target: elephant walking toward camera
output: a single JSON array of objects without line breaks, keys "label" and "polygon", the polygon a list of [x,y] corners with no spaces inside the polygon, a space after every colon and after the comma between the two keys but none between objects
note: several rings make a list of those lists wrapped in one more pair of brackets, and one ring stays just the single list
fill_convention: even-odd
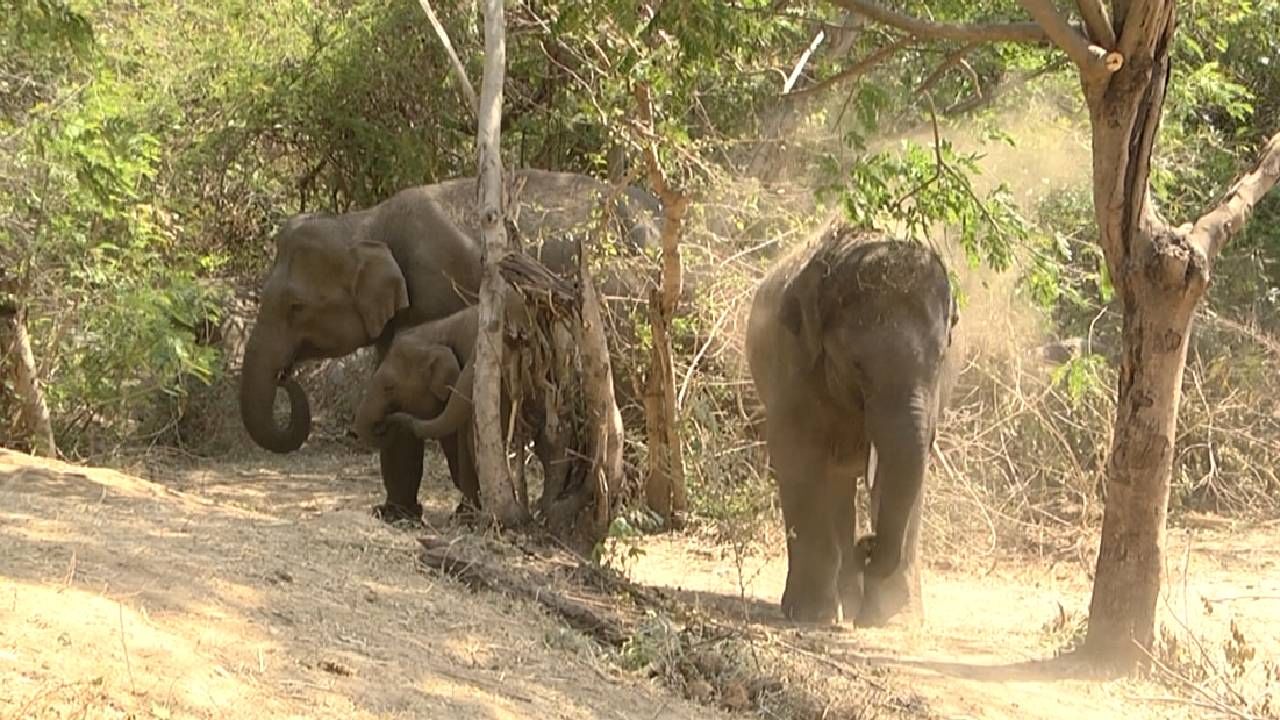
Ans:
[{"label": "elephant walking toward camera", "polygon": [[[918,554],[922,487],[943,396],[944,365],[958,315],[946,269],[937,254],[919,244],[866,237],[839,223],[815,241],[782,260],[759,285],[752,304],[746,346],[750,372],[765,408],[765,441],[776,473],[787,532],[788,572],[781,604],[786,617],[800,621],[828,621],[839,611],[863,625],[881,624],[918,597]],[[858,541],[855,498],[858,475],[873,475],[871,535]],[[873,473],[869,470],[872,445],[877,459]]]}]

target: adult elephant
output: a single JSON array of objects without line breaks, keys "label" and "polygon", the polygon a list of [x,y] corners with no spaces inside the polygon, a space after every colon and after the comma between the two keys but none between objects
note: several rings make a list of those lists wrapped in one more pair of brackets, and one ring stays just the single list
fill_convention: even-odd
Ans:
[{"label": "adult elephant", "polygon": [[[958,316],[946,270],[937,254],[919,244],[865,236],[838,222],[812,243],[787,256],[762,280],[751,306],[746,349],[751,374],[765,409],[766,444],[777,478],[787,533],[788,571],[781,607],[786,616],[797,621],[827,621],[842,613],[864,625],[882,624],[919,594],[917,559],[923,482],[943,396],[944,365]],[[858,541],[855,498],[858,475],[873,475],[871,535]]]},{"label": "adult elephant", "polygon": [[[261,291],[259,313],[245,350],[240,391],[241,418],[251,438],[263,448],[283,454],[298,449],[310,434],[311,418],[306,393],[289,375],[296,363],[310,359],[340,357],[366,346],[376,345],[380,363],[397,329],[447,316],[474,302],[480,280],[481,247],[477,239],[474,180],[461,179],[408,189],[371,208],[342,214],[303,214],[289,219],[276,238],[277,255]],[[570,243],[560,238],[577,230],[598,230],[600,198],[613,195],[611,186],[586,176],[526,169],[513,174],[520,208],[514,224],[523,238],[552,238],[544,262],[562,270],[571,260]],[[374,511],[387,520],[421,517],[417,496],[422,474],[423,442],[409,433],[397,433],[384,442],[379,454],[387,500]],[[656,202],[632,187],[614,198],[609,215],[623,230],[628,243],[645,243],[655,236]],[[291,415],[281,427],[271,411],[279,387],[288,393]]]}]

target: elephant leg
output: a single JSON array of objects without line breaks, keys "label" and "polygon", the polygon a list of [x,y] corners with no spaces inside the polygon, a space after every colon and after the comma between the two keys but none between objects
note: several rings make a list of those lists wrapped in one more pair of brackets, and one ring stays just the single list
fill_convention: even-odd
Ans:
[{"label": "elephant leg", "polygon": [[455,518],[468,523],[476,520],[481,509],[480,491],[473,442],[473,430],[469,423],[455,435],[458,459],[458,471],[456,482],[463,497],[455,510]]},{"label": "elephant leg", "polygon": [[840,468],[840,472],[831,478],[833,516],[834,520],[833,531],[840,546],[840,563],[837,584],[843,620],[852,621],[859,616],[863,598],[864,571],[868,558],[858,544],[857,503],[856,496],[858,477],[870,471],[869,444],[862,443],[853,451],[853,458],[847,467]]},{"label": "elephant leg", "polygon": [[457,434],[449,434],[438,439],[442,452],[445,456],[449,470],[451,481],[457,489],[462,490],[460,471],[461,471]]},{"label": "elephant leg", "polygon": [[[886,624],[894,615],[904,610],[917,618],[923,618],[923,609],[919,555],[919,539],[922,520],[923,492],[912,507],[903,542],[902,562],[897,570],[884,579],[866,576],[862,607],[857,619],[857,624],[865,626],[880,626]],[[871,514],[873,521],[873,535],[877,529],[881,493],[890,490],[883,488],[878,481],[873,483],[871,491]],[[869,551],[864,542],[858,547],[864,557]]]},{"label": "elephant leg", "polygon": [[379,453],[381,473],[386,493],[386,502],[373,508],[374,515],[388,523],[406,520],[421,522],[423,508],[417,501],[423,470],[424,442],[409,433],[398,430],[392,430]]},{"label": "elephant leg", "polygon": [[[770,452],[777,475],[782,507],[787,533],[788,565],[786,584],[781,603],[784,614],[790,619],[802,622],[826,622],[836,618],[838,603],[836,579],[839,568],[839,546],[833,530],[835,522],[832,500],[829,495],[827,446],[819,439],[821,434],[782,429],[770,433]],[[773,427],[786,428],[788,423],[778,422]]]}]

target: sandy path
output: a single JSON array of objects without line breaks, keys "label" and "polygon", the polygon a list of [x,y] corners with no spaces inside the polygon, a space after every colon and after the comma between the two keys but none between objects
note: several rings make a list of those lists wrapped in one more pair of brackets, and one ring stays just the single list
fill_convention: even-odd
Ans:
[{"label": "sandy path", "polygon": [[[879,629],[804,630],[805,637],[821,645],[829,655],[855,664],[870,663],[891,668],[902,683],[927,700],[930,709],[947,718],[1079,720],[1083,718],[1201,718],[1213,716],[1205,709],[1170,700],[1171,690],[1151,681],[1090,679],[1079,666],[1052,659],[1087,610],[1090,581],[1081,565],[1004,561],[984,575],[989,568],[928,570],[925,579],[925,621],[918,627],[901,620]],[[1165,616],[1186,623],[1219,660],[1233,617],[1256,655],[1244,668],[1243,684],[1259,693],[1266,687],[1280,695],[1280,677],[1269,678],[1261,660],[1280,660],[1280,526],[1170,531],[1171,567],[1165,593]],[[685,537],[647,541],[631,575],[639,582],[686,591],[693,600],[712,604],[755,624],[795,633],[781,620],[776,604],[785,583],[785,557],[754,555],[744,561],[741,582],[732,550],[700,548]],[[1183,561],[1189,564],[1184,584]]]},{"label": "sandy path", "polygon": [[[367,515],[381,493],[372,458],[327,450],[301,452],[283,459],[264,454],[187,471],[161,469],[145,478],[42,461],[0,450],[0,717],[318,718],[714,718],[728,715],[674,697],[669,690],[601,658],[599,649],[528,606],[491,595],[479,595],[418,569],[414,533],[391,531]],[[1004,560],[986,575],[987,568],[930,568],[925,579],[926,621],[918,627],[902,621],[881,629],[797,629],[780,622],[776,606],[786,571],[780,556],[747,556],[740,583],[733,553],[690,535],[647,538],[630,576],[643,583],[672,588],[734,622],[746,622],[849,666],[869,668],[923,698],[932,714],[947,718],[1202,718],[1212,714],[1170,699],[1170,690],[1150,681],[1094,681],[1048,660],[1067,638],[1088,601],[1088,577],[1081,565]],[[1219,658],[1233,618],[1256,657],[1244,667],[1243,682],[1266,685],[1260,660],[1280,657],[1280,527],[1171,529],[1168,614],[1185,619]],[[426,490],[430,517],[441,523],[454,498],[442,477],[434,477]]]},{"label": "sandy path", "polygon": [[[650,680],[620,671],[587,641],[526,606],[497,596],[479,595],[418,569],[415,534],[391,530],[369,517],[368,508],[381,494],[372,458],[291,456],[287,462],[263,455],[253,464],[165,476],[163,485],[114,472],[45,462],[0,450],[0,718],[424,718],[493,720],[511,718],[595,719],[716,718],[719,712],[680,700]],[[435,484],[437,518],[450,506],[446,489]]]}]

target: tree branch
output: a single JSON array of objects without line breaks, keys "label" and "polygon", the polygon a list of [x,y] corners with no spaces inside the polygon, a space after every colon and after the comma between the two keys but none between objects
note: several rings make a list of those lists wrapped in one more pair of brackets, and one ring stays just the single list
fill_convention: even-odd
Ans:
[{"label": "tree branch", "polygon": [[479,103],[475,90],[468,78],[465,69],[450,40],[447,33],[428,0],[418,0],[443,47],[450,61],[450,64],[461,91],[473,118],[478,116]]},{"label": "tree branch", "polygon": [[1018,42],[1037,43],[1048,42],[1051,36],[1036,22],[991,23],[987,24],[961,24],[930,21],[903,14],[866,0],[830,0],[835,4],[852,12],[888,26],[895,27],[916,37],[927,39],[944,39],[968,42]]},{"label": "tree branch", "polygon": [[[921,94],[933,88],[945,75],[948,70],[962,64],[969,53],[976,47],[979,43],[968,43],[946,56],[943,60],[915,90],[915,94]],[[982,90],[975,81],[975,91],[980,95]]]},{"label": "tree branch", "polygon": [[1112,50],[1116,49],[1117,39],[1112,22],[1107,10],[1100,0],[1076,0],[1077,7],[1086,25],[1089,35],[1093,42],[1105,48]]},{"label": "tree branch", "polygon": [[1188,235],[1188,241],[1210,260],[1216,257],[1229,240],[1243,228],[1257,202],[1280,181],[1280,132],[1271,137],[1264,149],[1256,168],[1241,178],[1227,191],[1226,196],[1219,205],[1196,221]]},{"label": "tree branch", "polygon": [[893,55],[910,42],[909,38],[903,38],[881,47],[853,65],[809,87],[787,93],[781,97],[792,98],[821,92],[841,82],[863,75]]},{"label": "tree branch", "polygon": [[1090,44],[1087,38],[1068,24],[1055,7],[1052,0],[1019,0],[1020,3],[1056,45],[1065,51],[1070,59],[1078,66],[1083,73],[1115,73],[1123,64],[1123,55]]}]

